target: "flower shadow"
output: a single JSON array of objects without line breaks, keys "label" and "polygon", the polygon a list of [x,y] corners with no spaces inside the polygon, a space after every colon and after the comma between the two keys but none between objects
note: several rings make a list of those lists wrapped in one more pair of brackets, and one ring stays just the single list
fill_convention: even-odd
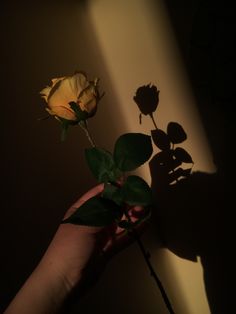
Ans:
[{"label": "flower shadow", "polygon": [[[176,122],[170,122],[167,127],[166,131],[159,129],[154,120],[153,111],[148,113],[153,121],[156,130],[151,130],[151,134],[153,142],[159,150],[152,158],[149,162],[149,166],[151,178],[151,186],[154,198],[154,207],[152,213],[152,221],[158,239],[163,247],[168,249],[176,255],[182,258],[195,262],[199,259],[203,268],[204,283],[210,308],[215,313],[223,313],[222,303],[220,300],[226,298],[226,291],[223,287],[227,286],[227,282],[229,277],[227,265],[229,264],[230,257],[223,256],[219,247],[226,247],[228,230],[227,229],[227,211],[227,187],[226,180],[220,171],[213,174],[198,171],[196,172],[192,171],[194,163],[189,153],[181,147],[175,146],[187,140],[187,135],[181,125]],[[142,102],[142,106],[150,101],[149,97],[145,98],[145,93],[143,93]],[[222,288],[219,288],[216,284],[216,278],[219,278]],[[150,85],[146,85],[145,89],[150,88]],[[133,99],[137,104],[137,97]],[[138,90],[140,94],[140,86]]]}]

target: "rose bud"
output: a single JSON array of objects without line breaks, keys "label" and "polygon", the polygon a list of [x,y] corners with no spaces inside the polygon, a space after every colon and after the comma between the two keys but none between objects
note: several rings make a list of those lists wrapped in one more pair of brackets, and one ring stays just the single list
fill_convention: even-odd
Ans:
[{"label": "rose bud", "polygon": [[71,103],[76,104],[79,110],[86,113],[86,117],[90,117],[94,115],[96,111],[99,98],[99,94],[97,88],[97,84],[98,80],[96,79],[92,82],[88,81],[86,75],[80,72],[78,72],[71,76],[52,79],[52,84],[43,89],[40,93],[47,103],[47,111],[58,119],[64,119],[75,122],[79,120],[75,110],[71,108]]}]

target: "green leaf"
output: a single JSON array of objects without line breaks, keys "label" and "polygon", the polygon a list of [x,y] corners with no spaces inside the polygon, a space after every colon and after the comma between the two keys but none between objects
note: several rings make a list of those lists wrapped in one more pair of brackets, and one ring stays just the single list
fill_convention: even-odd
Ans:
[{"label": "green leaf", "polygon": [[137,205],[146,206],[151,204],[152,202],[152,193],[151,189],[144,179],[138,176],[132,175],[133,176],[129,176],[124,184],[121,189],[125,202],[130,205]]},{"label": "green leaf", "polygon": [[110,200],[95,196],[88,200],[78,208],[76,210],[70,217],[62,221],[62,223],[70,223],[79,225],[96,226],[106,226],[118,220],[122,217],[122,212],[119,206]]},{"label": "green leaf", "polygon": [[82,121],[87,119],[89,115],[88,112],[84,111],[74,102],[70,102],[69,104],[72,109],[75,113],[77,118],[77,122]]},{"label": "green leaf", "polygon": [[96,147],[92,147],[94,148],[85,149],[85,154],[88,165],[95,178],[100,182],[107,182],[109,181],[114,182],[121,174],[119,170],[116,167],[111,153],[101,148]]},{"label": "green leaf", "polygon": [[189,163],[193,163],[192,157],[190,155],[187,151],[182,148],[178,147],[174,150],[174,155],[176,158],[177,159],[182,162]]},{"label": "green leaf", "polygon": [[107,183],[106,185],[105,183],[104,189],[102,193],[102,197],[109,199],[113,201],[120,206],[122,205],[123,201],[123,196],[121,192],[121,188],[109,183]]},{"label": "green leaf", "polygon": [[128,133],[121,135],[118,139],[115,144],[114,153],[114,159],[117,166],[120,170],[125,171],[131,171],[137,168],[143,164],[151,157],[152,153],[152,146],[151,137],[147,135],[139,133]]},{"label": "green leaf", "polygon": [[181,143],[187,139],[187,135],[181,125],[175,122],[170,122],[167,127],[167,133],[172,143],[175,144]]}]

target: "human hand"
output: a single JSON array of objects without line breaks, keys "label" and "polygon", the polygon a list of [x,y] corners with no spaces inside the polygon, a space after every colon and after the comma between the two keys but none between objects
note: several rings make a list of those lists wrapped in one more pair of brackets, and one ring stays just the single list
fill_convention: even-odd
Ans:
[{"label": "human hand", "polygon": [[[44,255],[36,268],[19,291],[4,313],[9,314],[36,314],[57,313],[62,307],[65,301],[71,293],[73,289],[81,284],[81,292],[85,290],[88,286],[88,273],[93,279],[97,277],[97,270],[104,266],[107,259],[130,243],[133,239],[125,231],[114,224],[107,227],[93,227],[78,225],[68,223],[60,225]],[[75,202],[67,211],[64,218],[69,216],[80,206],[91,197],[98,195],[103,191],[103,183],[90,190]],[[129,214],[131,221],[135,222],[140,214],[142,214],[142,208],[137,206],[129,209]],[[144,227],[141,223],[140,227]]]},{"label": "human hand", "polygon": [[[65,281],[68,291],[72,290],[76,286],[80,283],[82,279],[86,281],[88,273],[95,275],[103,269],[108,259],[128,245],[133,241],[132,237],[123,229],[114,224],[106,227],[94,227],[78,225],[68,223],[60,225],[51,243],[46,252],[43,260],[49,265],[54,265],[54,270],[58,271],[58,276],[63,277]],[[90,190],[77,200],[66,212],[64,219],[70,216],[76,209],[93,196],[101,194],[105,185],[100,184]],[[137,221],[138,217],[142,214],[143,208],[139,206],[129,208],[129,215],[132,222]],[[142,224],[137,228],[141,231],[144,227],[144,224]]]}]

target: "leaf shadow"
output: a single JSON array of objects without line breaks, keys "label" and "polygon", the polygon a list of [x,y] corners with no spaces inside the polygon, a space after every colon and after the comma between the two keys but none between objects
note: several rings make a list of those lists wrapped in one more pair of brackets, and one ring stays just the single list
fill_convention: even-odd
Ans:
[{"label": "leaf shadow", "polygon": [[154,193],[156,207],[153,211],[152,217],[157,235],[161,240],[163,247],[167,248],[176,255],[180,257],[191,261],[196,262],[199,256],[203,270],[204,282],[208,300],[212,313],[223,313],[222,300],[228,298],[227,287],[230,276],[229,267],[232,256],[222,254],[222,248],[227,249],[227,244],[229,235],[227,229],[227,218],[230,210],[227,201],[224,180],[219,173],[212,174],[201,172],[194,172],[187,177],[181,179],[174,184],[170,184],[172,182],[172,176],[164,171],[156,161],[156,155],[149,163],[152,181],[152,189]]},{"label": "leaf shadow", "polygon": [[[212,174],[199,171],[192,171],[194,163],[190,154],[178,145],[187,140],[187,135],[182,126],[176,122],[169,122],[167,126],[167,130],[162,130],[158,128],[154,120],[153,112],[149,112],[155,127],[151,132],[153,143],[159,150],[152,158],[149,162],[149,167],[151,178],[151,186],[154,197],[154,207],[152,213],[152,222],[157,238],[157,243],[163,247],[168,249],[177,256],[195,262],[199,259],[203,268],[203,278],[208,301],[212,313],[222,313],[226,310],[224,301],[221,300],[227,300],[227,287],[229,283],[230,274],[228,266],[232,257],[231,253],[226,256],[222,254],[221,248],[227,248],[227,243],[231,236],[229,227],[230,215],[230,195],[229,185],[223,171],[218,170],[217,172]],[[150,101],[143,93],[142,101],[144,107],[144,103]]]}]

